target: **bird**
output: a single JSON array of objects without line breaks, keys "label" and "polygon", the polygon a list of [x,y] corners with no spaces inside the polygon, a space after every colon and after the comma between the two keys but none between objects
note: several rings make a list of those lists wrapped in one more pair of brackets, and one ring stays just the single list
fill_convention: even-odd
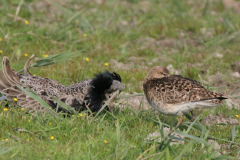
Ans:
[{"label": "bird", "polygon": [[9,58],[5,56],[3,57],[2,66],[2,70],[0,70],[0,91],[2,95],[2,100],[17,101],[17,105],[18,105],[32,113],[36,112],[41,114],[45,114],[48,110],[44,107],[37,101],[25,93],[20,88],[30,91],[30,89],[33,91],[48,104],[51,108],[57,112],[62,112],[66,113],[67,111],[59,105],[53,98],[54,96],[71,107],[76,111],[89,110],[89,109],[93,112],[99,111],[104,103],[106,103],[109,99],[108,107],[112,114],[113,110],[113,103],[117,97],[120,92],[126,88],[121,82],[121,76],[115,72],[111,72],[107,71],[96,74],[94,78],[81,81],[68,87],[54,80],[37,76],[32,75],[29,71],[29,66],[30,60],[35,56],[33,55],[25,62],[24,70],[25,74],[21,74],[13,70],[10,65]]},{"label": "bird", "polygon": [[223,99],[229,99],[225,95],[212,92],[203,87],[198,81],[192,79],[186,78],[180,75],[169,75],[169,71],[166,67],[160,66],[154,66],[148,73],[144,80],[143,85],[144,94],[149,104],[156,110],[164,114],[169,115],[179,115],[177,126],[179,126],[183,119],[182,115],[196,108],[203,109],[211,108],[218,106],[223,103]]}]

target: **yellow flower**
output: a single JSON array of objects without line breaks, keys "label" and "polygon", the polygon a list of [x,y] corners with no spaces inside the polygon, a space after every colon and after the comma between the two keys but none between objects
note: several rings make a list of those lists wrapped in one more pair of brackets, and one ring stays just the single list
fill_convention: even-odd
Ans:
[{"label": "yellow flower", "polygon": [[219,127],[219,125],[216,126]]},{"label": "yellow flower", "polygon": [[0,40],[1,41],[2,41],[1,37]]},{"label": "yellow flower", "polygon": [[28,25],[29,25],[29,21],[25,20],[25,24]]},{"label": "yellow flower", "polygon": [[28,120],[29,124],[31,121],[32,120]]},{"label": "yellow flower", "polygon": [[71,116],[74,117],[74,115]]},{"label": "yellow flower", "polygon": [[110,65],[108,63],[104,63],[105,67],[106,66]]},{"label": "yellow flower", "polygon": [[25,109],[26,108],[21,108],[21,111],[24,111]]},{"label": "yellow flower", "polygon": [[53,140],[54,138],[54,136],[51,136],[50,139]]},{"label": "yellow flower", "polygon": [[49,125],[52,125],[52,122],[50,122]]},{"label": "yellow flower", "polygon": [[3,53],[2,49],[1,51],[0,49],[0,53]]},{"label": "yellow flower", "polygon": [[18,99],[16,98],[14,98],[14,101],[18,101]]},{"label": "yellow flower", "polygon": [[5,141],[8,141],[10,139],[5,139]]},{"label": "yellow flower", "polygon": [[30,140],[34,139],[32,138],[31,136]]},{"label": "yellow flower", "polygon": [[36,74],[33,74],[33,76],[36,76]]},{"label": "yellow flower", "polygon": [[81,112],[78,117],[82,117],[83,115]]},{"label": "yellow flower", "polygon": [[29,141],[29,139],[26,140]]},{"label": "yellow flower", "polygon": [[5,108],[2,110],[7,111],[8,111],[8,108]]},{"label": "yellow flower", "polygon": [[24,119],[26,119],[26,116],[24,116]]},{"label": "yellow flower", "polygon": [[48,55],[44,55],[44,57],[48,57]]},{"label": "yellow flower", "polygon": [[238,117],[239,119],[239,115],[235,115],[237,119]]},{"label": "yellow flower", "polygon": [[84,37],[87,37],[87,34],[83,34]]},{"label": "yellow flower", "polygon": [[3,141],[4,141],[4,139],[0,140]]},{"label": "yellow flower", "polygon": [[11,47],[12,50],[14,50],[14,47]]},{"label": "yellow flower", "polygon": [[108,141],[106,140],[104,140],[104,143],[108,143]]},{"label": "yellow flower", "polygon": [[89,62],[89,58],[84,59],[88,62]]},{"label": "yellow flower", "polygon": [[28,57],[28,54],[24,54],[25,57]]}]

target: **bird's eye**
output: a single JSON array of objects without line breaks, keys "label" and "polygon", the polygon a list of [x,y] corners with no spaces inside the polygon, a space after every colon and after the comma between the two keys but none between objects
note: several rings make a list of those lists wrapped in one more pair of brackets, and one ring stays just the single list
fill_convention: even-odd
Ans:
[{"label": "bird's eye", "polygon": [[162,73],[163,76],[166,76],[166,73]]}]

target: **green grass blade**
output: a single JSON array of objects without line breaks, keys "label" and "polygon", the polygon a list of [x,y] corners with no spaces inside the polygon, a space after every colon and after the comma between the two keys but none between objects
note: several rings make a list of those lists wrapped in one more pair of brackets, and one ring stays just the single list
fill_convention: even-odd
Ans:
[{"label": "green grass blade", "polygon": [[232,138],[230,145],[229,143],[229,148],[230,148],[235,139],[236,133],[235,129],[235,125],[234,125],[232,130],[231,133],[231,140]]},{"label": "green grass blade", "polygon": [[109,98],[106,102],[97,113],[95,116],[95,118],[102,112],[109,103],[114,97],[113,96]]},{"label": "green grass blade", "polygon": [[[75,57],[75,56],[79,56],[78,55],[77,53],[79,52],[71,52],[65,53],[66,52],[58,54],[47,56],[49,57],[41,58],[40,59],[35,61],[30,67],[29,65],[29,68],[36,67],[41,67],[50,65],[64,61],[68,60]],[[19,71],[17,72],[19,73],[23,71],[25,70],[23,69]]]},{"label": "green grass blade", "polygon": [[46,102],[37,95],[34,91],[30,90],[30,92],[18,86],[19,90],[20,89],[29,96],[35,100],[39,103],[42,105],[40,106],[42,106],[48,110],[52,115],[58,118],[59,118],[59,115],[54,111],[52,109]]},{"label": "green grass blade", "polygon": [[188,140],[181,138],[170,135],[169,134],[169,138],[179,140],[184,141],[188,141]]},{"label": "green grass blade", "polygon": [[72,15],[67,22],[68,23],[70,23],[74,18],[78,16],[82,13],[84,9],[81,9],[80,11]]},{"label": "green grass blade", "polygon": [[227,156],[223,155],[225,156],[220,156],[213,159],[216,160],[225,160],[232,159],[236,160],[236,157],[228,156]]},{"label": "green grass blade", "polygon": [[65,61],[74,57],[78,55],[79,54],[76,54],[80,52],[71,52],[67,53],[63,53],[52,55],[49,56],[45,58],[41,58],[33,63],[31,66],[32,67],[40,67],[54,64],[60,62]]},{"label": "green grass blade", "polygon": [[73,15],[73,12],[66,8],[62,6],[53,0],[50,0],[54,5],[62,11],[63,11],[65,16],[69,16]]},{"label": "green grass blade", "polygon": [[74,108],[69,106],[57,98],[53,96],[51,97],[53,98],[55,102],[59,103],[60,106],[64,109],[71,113],[76,113],[75,109]]},{"label": "green grass blade", "polygon": [[0,151],[0,155],[2,155],[12,150],[14,149],[12,148],[8,149],[10,148],[1,148]]},{"label": "green grass blade", "polygon": [[235,126],[234,124],[232,131],[232,141],[233,143],[236,135],[235,130]]},{"label": "green grass blade", "polygon": [[176,130],[175,132],[185,137],[187,137],[196,141],[200,143],[207,143],[204,139],[200,138],[197,137],[183,132],[179,130]]},{"label": "green grass blade", "polygon": [[138,94],[133,94],[121,96],[118,97],[117,100],[119,99],[133,97],[140,96],[144,96],[144,93],[136,93]]},{"label": "green grass blade", "polygon": [[197,120],[198,122],[199,117],[199,115],[189,126],[186,132],[186,133],[190,133],[189,132],[193,126],[196,122]]},{"label": "green grass blade", "polygon": [[118,120],[117,119],[116,126],[116,136],[118,145],[120,145],[121,138],[120,125]]},{"label": "green grass blade", "polygon": [[178,156],[173,160],[180,160],[185,153],[190,150],[190,146],[191,148],[194,142],[190,142],[186,145],[185,146]]},{"label": "green grass blade", "polygon": [[240,145],[240,143],[236,142],[232,142],[224,139],[216,138],[218,137],[208,136],[209,139],[217,140],[230,143],[237,145]]},{"label": "green grass blade", "polygon": [[230,22],[224,17],[222,17],[225,23],[229,28],[231,30],[234,32],[236,32],[236,30]]}]

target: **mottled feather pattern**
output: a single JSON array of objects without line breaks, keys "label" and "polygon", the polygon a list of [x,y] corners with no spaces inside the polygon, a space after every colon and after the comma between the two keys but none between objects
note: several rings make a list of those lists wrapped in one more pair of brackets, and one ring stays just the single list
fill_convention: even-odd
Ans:
[{"label": "mottled feather pattern", "polygon": [[174,114],[178,112],[181,114],[188,111],[194,108],[208,108],[211,106],[216,106],[222,103],[222,100],[227,99],[224,95],[216,93],[209,91],[203,87],[200,83],[194,80],[184,77],[180,75],[169,75],[169,71],[165,67],[161,67],[157,66],[152,69],[148,74],[145,80],[143,86],[144,92],[149,103],[155,108],[161,112],[168,114]]},{"label": "mottled feather pattern", "polygon": [[178,75],[171,75],[171,76],[158,79],[156,79],[148,80],[144,85],[145,92],[154,92],[156,96],[157,96],[159,100],[163,100],[167,103],[174,103],[179,101],[183,102],[188,101],[197,101],[209,99],[211,98],[224,99],[221,94],[214,93],[207,90],[196,81],[188,79]]},{"label": "mottled feather pattern", "polygon": [[[121,81],[120,75],[115,72],[111,73],[107,71],[106,72],[97,74],[95,78],[82,81],[68,87],[63,85],[58,82],[53,80],[32,75],[28,70],[28,66],[29,62],[32,57],[26,62],[24,69],[27,74],[19,74],[12,69],[9,64],[9,60],[6,56],[3,59],[3,71],[0,71],[0,90],[3,95],[9,100],[18,99],[17,104],[24,108],[28,109],[30,113],[31,112],[41,112],[41,114],[45,113],[45,108],[41,106],[38,102],[33,99],[20,90],[16,85],[28,90],[27,87],[31,88],[34,91],[46,102],[54,109],[56,109],[57,104],[52,98],[52,96],[58,98],[65,103],[79,111],[87,108],[88,107],[94,111],[96,111],[100,109],[106,98],[105,94],[110,95],[117,90],[121,91],[125,88]],[[58,111],[67,112],[60,107]]]},{"label": "mottled feather pattern", "polygon": [[[88,93],[88,89],[91,84],[92,79],[85,80],[75,84],[69,87],[63,85],[56,81],[46,78],[44,78],[36,76],[24,75],[20,75],[20,82],[31,88],[34,91],[43,99],[44,99],[54,110],[56,106],[56,102],[52,99],[51,95],[58,98],[65,103],[70,106],[76,109],[76,110],[80,110],[82,106],[84,109],[85,103],[84,105],[85,98]],[[60,107],[58,111],[63,111]]]}]

